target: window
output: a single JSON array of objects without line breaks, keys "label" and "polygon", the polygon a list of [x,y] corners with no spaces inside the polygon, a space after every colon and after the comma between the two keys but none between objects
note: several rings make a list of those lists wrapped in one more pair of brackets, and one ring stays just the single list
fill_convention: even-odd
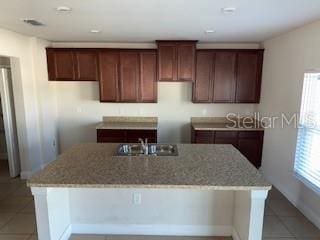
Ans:
[{"label": "window", "polygon": [[300,113],[299,126],[296,150],[294,172],[299,179],[320,194],[320,73],[305,73],[304,78],[303,91],[302,96]]}]

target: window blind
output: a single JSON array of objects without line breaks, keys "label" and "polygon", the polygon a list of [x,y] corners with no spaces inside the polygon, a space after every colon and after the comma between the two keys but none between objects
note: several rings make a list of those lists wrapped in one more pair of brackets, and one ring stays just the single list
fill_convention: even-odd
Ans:
[{"label": "window blind", "polygon": [[295,160],[294,171],[297,177],[306,184],[319,193],[320,193],[320,73],[306,73],[304,76],[303,90],[301,104],[298,133]]}]

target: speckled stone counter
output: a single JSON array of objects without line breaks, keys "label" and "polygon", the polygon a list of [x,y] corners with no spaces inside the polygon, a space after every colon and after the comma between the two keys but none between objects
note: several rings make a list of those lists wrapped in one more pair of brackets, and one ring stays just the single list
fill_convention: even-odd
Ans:
[{"label": "speckled stone counter", "polygon": [[196,130],[219,131],[255,131],[264,130],[263,123],[259,122],[254,119],[246,119],[246,123],[245,120],[241,119],[234,119],[228,120],[227,118],[219,117],[193,117],[195,118],[191,118],[191,124],[193,129]]},{"label": "speckled stone counter", "polygon": [[103,117],[103,122],[99,123],[96,127],[96,129],[116,129],[135,130],[157,130],[158,126],[158,121],[156,117]]},{"label": "speckled stone counter", "polygon": [[134,187],[149,188],[181,188],[223,190],[267,190],[271,188],[270,184],[266,182],[260,172],[253,167],[235,148],[230,145],[223,145],[179,144],[178,147],[179,156],[169,157],[142,156],[134,157],[120,157],[115,155],[118,144],[110,144],[88,143],[74,146],[63,154],[55,161],[50,164],[43,170],[33,176],[28,182],[28,186],[33,187],[65,187],[80,188],[84,187],[97,188],[130,188]]}]

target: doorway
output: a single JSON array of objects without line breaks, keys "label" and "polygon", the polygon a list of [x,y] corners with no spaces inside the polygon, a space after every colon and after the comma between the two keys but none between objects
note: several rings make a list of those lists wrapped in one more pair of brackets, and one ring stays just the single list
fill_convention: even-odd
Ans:
[{"label": "doorway", "polygon": [[18,144],[17,137],[16,122],[14,106],[13,95],[12,83],[10,63],[10,58],[0,56],[0,121],[0,170],[3,175],[7,173],[11,177],[17,177],[20,173],[20,164]]}]

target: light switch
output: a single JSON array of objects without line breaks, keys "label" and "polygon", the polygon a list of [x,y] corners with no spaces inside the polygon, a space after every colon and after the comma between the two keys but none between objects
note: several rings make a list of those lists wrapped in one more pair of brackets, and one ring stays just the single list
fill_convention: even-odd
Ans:
[{"label": "light switch", "polygon": [[142,201],[142,197],[140,193],[134,193],[133,196],[133,204],[136,205],[140,205]]},{"label": "light switch", "polygon": [[76,109],[77,113],[82,113],[82,108],[81,107],[77,107]]}]

